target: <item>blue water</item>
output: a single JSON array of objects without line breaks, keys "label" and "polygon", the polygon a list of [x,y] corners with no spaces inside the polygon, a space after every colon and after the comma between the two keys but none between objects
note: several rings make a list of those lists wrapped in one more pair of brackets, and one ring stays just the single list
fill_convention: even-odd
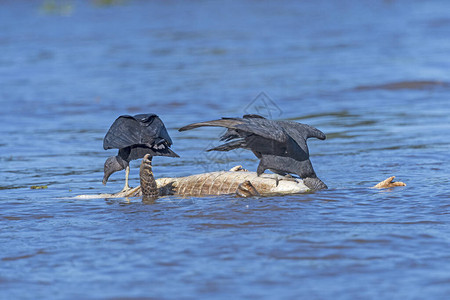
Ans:
[{"label": "blue water", "polygon": [[[1,1],[0,11],[0,299],[420,299],[446,299],[450,293],[450,193],[449,189],[450,137],[450,3],[446,1],[225,1],[65,1]],[[118,192],[123,186],[124,172],[114,174],[106,186],[102,186],[103,162],[115,152],[102,150],[102,138],[117,115],[156,112],[166,124],[180,158],[154,158],[154,172],[156,177],[179,176],[229,168],[238,164],[255,171],[258,161],[247,151],[211,154],[203,151],[216,143],[221,130],[208,128],[179,133],[177,129],[188,123],[255,112],[274,119],[289,119],[313,125],[327,134],[326,141],[309,140],[311,159],[318,175],[331,189],[308,194],[243,200],[232,196],[193,198],[163,197],[150,206],[138,198],[120,199],[73,200],[73,195]],[[367,188],[393,174],[408,186],[381,191]],[[130,185],[138,185],[138,161],[132,163]]]}]

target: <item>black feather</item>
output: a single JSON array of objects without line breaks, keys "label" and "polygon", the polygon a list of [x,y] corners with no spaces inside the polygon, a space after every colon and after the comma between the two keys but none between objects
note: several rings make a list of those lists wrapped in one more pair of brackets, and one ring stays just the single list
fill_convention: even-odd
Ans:
[{"label": "black feather", "polygon": [[105,150],[110,149],[119,149],[119,156],[124,160],[128,162],[132,160],[143,158],[147,154],[154,156],[161,156],[180,157],[168,147],[172,146],[172,141],[162,120],[155,114],[139,114],[134,116],[126,115],[119,116],[110,127],[103,141],[103,146]]}]

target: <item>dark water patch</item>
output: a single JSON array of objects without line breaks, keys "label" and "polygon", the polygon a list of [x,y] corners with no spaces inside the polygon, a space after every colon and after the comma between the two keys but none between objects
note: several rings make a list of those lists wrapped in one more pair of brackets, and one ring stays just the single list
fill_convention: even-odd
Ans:
[{"label": "dark water patch", "polygon": [[24,186],[0,186],[0,190],[5,190],[20,189],[26,187]]},{"label": "dark water patch", "polygon": [[389,151],[393,150],[412,149],[424,149],[428,148],[433,147],[432,145],[424,144],[417,144],[415,145],[402,145],[378,148],[369,148],[364,150],[363,152],[366,151]]},{"label": "dark water patch", "polygon": [[[387,236],[391,238],[405,240],[410,240],[414,238],[414,236],[403,235],[397,234],[388,234]],[[426,235],[420,235],[421,238],[433,238],[432,236]]]},{"label": "dark water patch", "polygon": [[2,217],[8,220],[22,220],[22,219],[21,217],[13,216],[4,216]]},{"label": "dark water patch", "polygon": [[[295,2],[277,3],[244,1],[226,2],[181,2],[121,1],[122,5],[99,10],[89,2],[77,2],[72,13],[64,17],[39,13],[37,7],[17,1],[1,2],[0,19],[2,51],[0,101],[1,177],[0,228],[2,268],[0,298],[10,299],[33,298],[134,298],[179,299],[181,290],[185,298],[326,299],[356,299],[415,298],[446,299],[448,295],[448,247],[448,139],[449,108],[447,75],[450,44],[446,30],[446,2],[402,1],[373,2],[369,7],[357,1],[341,3]],[[175,130],[188,123],[226,116],[240,116],[248,111],[311,124],[328,134],[327,141],[307,140],[316,173],[331,189],[308,194],[250,199],[217,196],[192,198],[164,197],[149,205],[138,198],[74,200],[63,197],[117,191],[123,187],[124,171],[115,175],[105,188],[101,183],[103,162],[116,151],[103,151],[101,140],[114,119],[119,115],[153,111],[162,117],[181,159],[154,159],[157,176],[178,176],[229,168],[238,163],[254,172],[258,163],[251,151],[231,152],[225,157],[206,157],[204,150],[221,132],[209,129],[180,133]],[[393,174],[408,187],[380,190],[367,188]],[[277,106],[252,100],[263,90]],[[131,185],[138,185],[137,161],[132,163]],[[50,184],[46,190],[30,190],[30,185]],[[42,248],[46,255],[35,255]]]},{"label": "dark water patch", "polygon": [[337,254],[333,254],[321,256],[307,256],[289,255],[278,253],[273,253],[272,255],[271,253],[271,258],[279,260],[293,260],[314,261],[329,261],[340,260],[345,259],[345,256]]},{"label": "dark water patch", "polygon": [[23,162],[27,162],[32,161],[32,158],[29,156],[22,156],[11,155],[7,156],[1,157],[0,158],[1,161],[10,162],[18,161]]},{"label": "dark water patch", "polygon": [[393,91],[400,90],[427,90],[437,88],[446,88],[450,87],[450,83],[441,81],[400,81],[398,82],[387,83],[376,85],[363,85],[355,87],[354,90],[358,91],[383,90],[389,90]]},{"label": "dark water patch", "polygon": [[29,62],[32,63],[39,63],[45,61],[51,60],[55,58],[55,55],[53,51],[49,50],[41,50],[33,56],[29,58]]},{"label": "dark water patch", "polygon": [[202,230],[207,229],[230,229],[234,228],[236,229],[240,228],[255,227],[265,227],[268,225],[267,224],[251,222],[245,222],[243,223],[238,224],[230,223],[199,223],[195,224],[195,228]]},{"label": "dark water patch", "polygon": [[34,220],[49,219],[54,218],[54,216],[46,215],[34,215],[28,214],[30,215],[16,216],[3,216],[4,219],[9,220]]},{"label": "dark water patch", "polygon": [[349,239],[351,240],[347,240],[346,242],[358,244],[388,244],[392,241],[389,240],[377,239]]},{"label": "dark water patch", "polygon": [[328,117],[343,118],[357,118],[361,116],[359,115],[350,113],[349,111],[339,111],[337,112],[328,112],[311,114],[303,115],[295,117],[286,118],[287,120],[298,121],[306,119],[311,119]]},{"label": "dark water patch", "polygon": [[39,255],[48,254],[45,250],[38,250],[38,251],[34,253],[17,256],[9,257],[4,257],[0,259],[5,262],[12,261],[22,260],[32,258]]},{"label": "dark water patch", "polygon": [[402,222],[398,221],[363,221],[359,222],[359,221],[356,222],[336,221],[336,223],[347,225],[364,225],[362,224],[371,225],[381,225],[385,224],[400,225],[429,225],[427,224],[434,225],[441,225],[446,223],[439,221],[422,220],[424,221],[406,221]]},{"label": "dark water patch", "polygon": [[444,17],[445,18],[440,18],[434,19],[428,22],[428,25],[432,28],[443,28],[448,29],[450,26],[450,18]]}]

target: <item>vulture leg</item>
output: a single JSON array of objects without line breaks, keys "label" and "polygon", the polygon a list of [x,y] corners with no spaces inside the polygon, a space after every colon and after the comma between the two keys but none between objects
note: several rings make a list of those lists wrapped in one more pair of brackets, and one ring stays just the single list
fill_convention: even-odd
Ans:
[{"label": "vulture leg", "polygon": [[130,168],[128,164],[126,168],[125,179],[125,183],[124,187],[121,192],[125,192],[131,189],[128,183],[129,174],[130,172]]}]

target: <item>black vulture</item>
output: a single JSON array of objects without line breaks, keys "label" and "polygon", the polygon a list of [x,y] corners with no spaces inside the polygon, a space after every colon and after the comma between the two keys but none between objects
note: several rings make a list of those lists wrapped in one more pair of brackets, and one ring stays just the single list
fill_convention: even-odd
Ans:
[{"label": "black vulture", "polygon": [[112,149],[119,149],[118,155],[110,157],[105,161],[104,170],[103,184],[106,184],[110,175],[115,172],[126,169],[125,184],[123,191],[130,189],[128,184],[129,166],[130,161],[142,158],[147,154],[154,156],[159,156],[180,157],[168,147],[172,146],[172,141],[161,119],[155,114],[139,114],[134,116],[124,115],[118,117],[111,126],[103,140],[103,147],[105,150]]},{"label": "black vulture", "polygon": [[253,114],[243,115],[243,118],[224,118],[217,120],[190,124],[179,129],[179,131],[184,131],[204,126],[223,127],[228,128],[225,134],[221,136],[220,140],[227,143],[207,150],[208,151],[227,151],[239,148],[251,150],[260,160],[257,170],[257,174],[261,175],[267,168],[273,172],[281,175],[292,174],[296,174],[304,180],[305,185],[315,190],[320,189],[325,189],[328,187],[317,176],[312,166],[309,156],[309,152],[306,141],[309,137],[314,137],[322,140],[326,139],[325,134],[319,130],[311,126],[291,121],[280,121],[270,120],[258,115]]}]

